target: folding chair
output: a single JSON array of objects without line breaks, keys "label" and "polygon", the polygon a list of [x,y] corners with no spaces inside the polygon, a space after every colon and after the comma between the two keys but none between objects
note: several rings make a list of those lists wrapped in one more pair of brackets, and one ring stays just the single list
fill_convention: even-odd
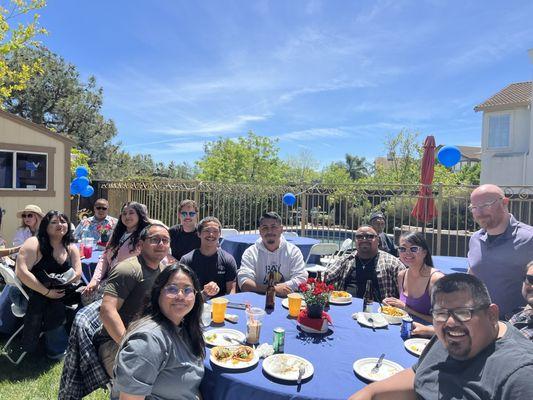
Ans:
[{"label": "folding chair", "polygon": [[319,258],[322,265],[328,265],[332,262],[334,261],[348,251],[352,249],[353,244],[353,240],[348,238],[344,240],[340,247],[340,248],[337,252],[332,255],[327,256]]},{"label": "folding chair", "polygon": [[306,262],[306,270],[310,273],[324,272],[327,268],[327,264],[325,265],[312,264],[308,263],[311,256],[316,255],[321,256],[332,255],[336,253],[339,249],[338,245],[334,243],[320,243],[313,245],[307,257]]},{"label": "folding chair", "polygon": [[239,231],[237,229],[231,228],[222,228],[221,231],[221,239],[219,245],[220,246],[223,242],[226,237],[237,235],[239,234]]},{"label": "folding chair", "polygon": [[[22,285],[20,281],[16,276],[14,271],[10,268],[0,263],[0,273],[3,277],[7,285],[15,286],[20,290],[24,297],[28,300],[29,296]],[[12,359],[8,351],[8,348],[17,335],[23,330],[24,325],[22,325],[16,331],[8,340],[4,346],[0,349],[0,355],[5,355],[13,364],[18,365],[26,355],[26,352],[24,352],[19,356],[17,360]],[[11,307],[13,311],[14,305],[12,303]]]}]

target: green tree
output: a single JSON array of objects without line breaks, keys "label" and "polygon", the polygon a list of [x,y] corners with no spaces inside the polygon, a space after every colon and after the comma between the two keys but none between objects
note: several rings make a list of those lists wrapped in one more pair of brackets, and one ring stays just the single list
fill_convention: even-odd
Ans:
[{"label": "green tree", "polygon": [[279,151],[276,139],[257,135],[250,131],[245,137],[240,137],[236,140],[223,138],[204,144],[204,155],[197,165],[200,170],[197,179],[210,181],[232,183],[282,183],[285,179],[287,167],[278,156]]},{"label": "green tree", "polygon": [[338,165],[346,169],[349,174],[350,178],[354,181],[365,177],[370,174],[371,166],[367,161],[365,157],[361,157],[348,154],[345,154],[345,162],[337,162],[337,166]]},{"label": "green tree", "polygon": [[308,150],[301,150],[297,156],[289,156],[286,162],[288,171],[286,176],[288,183],[300,183],[305,182],[309,183],[319,179],[320,173],[316,170],[320,164],[318,160],[315,159],[312,153]]},{"label": "green tree", "polygon": [[[39,26],[39,15],[35,11],[44,7],[46,3],[44,0],[0,0],[0,100],[7,98],[11,95],[13,91],[20,90],[24,88],[28,80],[37,72],[42,71],[40,61],[36,59],[29,62],[20,64],[15,67],[9,63],[15,51],[25,47],[31,47],[37,44],[34,39],[37,35],[47,33],[44,29]],[[16,27],[11,26],[17,21]]]}]

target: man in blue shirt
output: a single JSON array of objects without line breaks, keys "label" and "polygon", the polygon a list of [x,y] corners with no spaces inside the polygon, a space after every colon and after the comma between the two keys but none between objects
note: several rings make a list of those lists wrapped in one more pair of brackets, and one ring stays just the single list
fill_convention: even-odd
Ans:
[{"label": "man in blue shirt", "polygon": [[94,209],[94,216],[84,219],[79,223],[74,232],[74,236],[76,240],[80,240],[82,236],[94,238],[95,243],[101,241],[101,236],[102,230],[106,231],[107,240],[103,242],[109,241],[113,230],[117,222],[117,219],[108,215],[109,204],[106,199],[100,198],[94,204],[93,211]]}]

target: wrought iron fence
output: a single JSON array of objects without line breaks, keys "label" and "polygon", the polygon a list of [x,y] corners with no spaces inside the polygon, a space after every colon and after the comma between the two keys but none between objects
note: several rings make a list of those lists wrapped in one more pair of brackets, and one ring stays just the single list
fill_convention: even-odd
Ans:
[{"label": "wrought iron fence", "polygon": [[[150,217],[162,221],[170,226],[178,222],[177,211],[179,203],[186,198],[195,200],[199,207],[199,218],[211,215],[218,217],[225,228],[234,228],[242,232],[257,232],[258,220],[264,211],[276,211],[281,215],[286,229],[326,241],[340,242],[351,236],[360,225],[367,223],[371,212],[382,211],[386,218],[385,232],[394,235],[396,240],[403,231],[416,230],[423,231],[434,254],[466,256],[469,237],[477,228],[467,208],[470,194],[474,187],[466,186],[448,186],[437,184],[431,186],[431,195],[434,199],[437,213],[435,218],[425,223],[417,220],[411,213],[419,196],[420,185],[380,184],[360,184],[329,186],[304,184],[296,185],[276,185],[232,184],[192,181],[155,181],[151,182],[99,182],[98,193],[110,199],[111,215],[118,215],[120,207],[125,201],[137,201],[147,205]],[[519,220],[533,225],[533,187],[509,187],[503,189],[510,200],[510,210]],[[287,192],[296,193],[296,203],[290,207],[283,204],[282,197]]]}]

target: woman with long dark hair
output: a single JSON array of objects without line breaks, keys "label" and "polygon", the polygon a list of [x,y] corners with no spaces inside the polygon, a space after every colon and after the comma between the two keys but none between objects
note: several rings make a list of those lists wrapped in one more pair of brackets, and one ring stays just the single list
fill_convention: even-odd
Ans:
[{"label": "woman with long dark hair", "polygon": [[119,391],[121,400],[139,400],[148,396],[163,400],[186,399],[199,399],[199,388],[204,372],[205,345],[200,322],[203,306],[200,286],[194,271],[185,265],[176,263],[163,270],[156,280],[151,291],[150,301],[143,318],[131,324],[126,334],[116,359],[114,391]]},{"label": "woman with long dark hair", "polygon": [[123,205],[120,217],[114,230],[111,238],[106,248],[97,265],[91,280],[82,294],[82,298],[84,306],[102,297],[103,289],[110,271],[121,261],[139,254],[138,244],[140,232],[150,223],[147,214],[146,206],[137,202],[128,202]]},{"label": "woman with long dark hair", "polygon": [[27,310],[24,318],[23,347],[25,351],[31,352],[36,350],[40,333],[44,329],[46,341],[47,355],[53,359],[62,357],[67,346],[68,338],[64,327],[65,317],[65,305],[77,302],[75,287],[71,284],[78,281],[81,275],[81,265],[79,251],[72,237],[71,225],[66,215],[58,211],[50,211],[43,217],[36,236],[25,241],[19,253],[16,264],[16,274],[23,284],[28,287],[29,301]]},{"label": "woman with long dark hair", "polygon": [[400,236],[398,251],[400,260],[409,268],[398,272],[398,287],[400,295],[400,299],[392,298],[383,299],[385,304],[400,308],[413,315],[428,322],[432,322],[432,318],[430,314],[431,303],[430,296],[430,291],[434,283],[444,275],[443,273],[434,268],[430,250],[424,236],[418,232],[407,232]]}]

